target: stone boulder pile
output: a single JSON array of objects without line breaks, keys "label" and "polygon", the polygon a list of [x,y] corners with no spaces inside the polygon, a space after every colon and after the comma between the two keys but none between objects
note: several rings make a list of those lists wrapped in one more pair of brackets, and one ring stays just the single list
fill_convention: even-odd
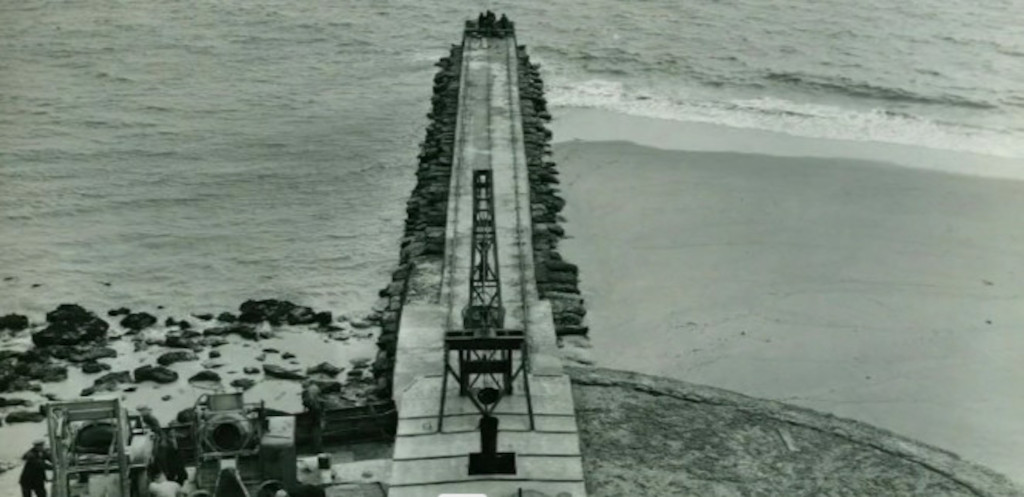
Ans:
[{"label": "stone boulder pile", "polygon": [[543,82],[539,73],[540,66],[531,62],[524,46],[518,46],[518,56],[519,92],[523,125],[525,152],[528,169],[530,189],[534,263],[537,286],[540,298],[551,301],[556,333],[559,337],[570,335],[586,335],[589,329],[584,323],[586,312],[578,286],[579,274],[577,266],[564,260],[558,250],[558,243],[565,235],[559,215],[566,203],[558,194],[558,171],[555,164],[547,160],[551,153],[551,132],[544,123],[551,120],[543,93]]},{"label": "stone boulder pile", "polygon": [[449,57],[443,57],[435,65],[439,68],[433,82],[432,106],[428,116],[429,122],[418,159],[417,181],[407,203],[407,216],[401,245],[399,267],[393,272],[391,282],[380,293],[382,301],[376,310],[381,329],[378,341],[378,353],[373,369],[378,396],[389,397],[397,342],[397,336],[402,307],[409,291],[409,283],[417,267],[417,261],[427,258],[440,259],[444,256],[449,187],[457,120],[462,53],[462,45],[452,45]]},{"label": "stone boulder pile", "polygon": [[100,342],[106,339],[109,324],[91,312],[75,304],[61,304],[58,308],[46,314],[48,326],[41,330],[32,334],[32,340],[35,346],[42,347],[57,345],[77,345]]}]

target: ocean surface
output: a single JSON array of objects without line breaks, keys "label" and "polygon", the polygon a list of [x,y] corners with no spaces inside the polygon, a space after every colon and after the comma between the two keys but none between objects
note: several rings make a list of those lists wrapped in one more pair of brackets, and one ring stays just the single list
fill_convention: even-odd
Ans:
[{"label": "ocean surface", "polygon": [[963,0],[767,2],[749,0],[508,2],[430,1],[406,3],[359,0],[342,2],[110,0],[83,2],[1,0],[0,5],[0,314],[19,311],[37,322],[59,303],[77,302],[99,313],[120,305],[165,316],[233,310],[247,298],[274,297],[354,316],[369,310],[394,267],[420,140],[424,134],[435,61],[460,39],[463,20],[488,7],[517,21],[519,39],[541,65],[554,115],[578,106],[653,118],[783,133],[800,137],[894,144],[1024,159],[1024,51],[1019,0],[991,0],[980,4]]}]

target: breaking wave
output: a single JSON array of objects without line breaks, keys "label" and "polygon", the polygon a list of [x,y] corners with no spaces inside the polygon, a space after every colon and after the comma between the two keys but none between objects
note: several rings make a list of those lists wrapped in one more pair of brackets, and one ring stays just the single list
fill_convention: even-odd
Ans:
[{"label": "breaking wave", "polygon": [[1024,140],[1008,131],[931,120],[909,113],[878,108],[861,110],[832,105],[796,102],[776,97],[742,98],[717,100],[690,98],[647,91],[632,91],[619,81],[590,80],[582,82],[567,82],[553,85],[548,92],[551,105],[571,107],[597,108],[632,115],[680,121],[697,122],[777,132],[803,137],[882,142],[1017,158],[1024,158]]}]

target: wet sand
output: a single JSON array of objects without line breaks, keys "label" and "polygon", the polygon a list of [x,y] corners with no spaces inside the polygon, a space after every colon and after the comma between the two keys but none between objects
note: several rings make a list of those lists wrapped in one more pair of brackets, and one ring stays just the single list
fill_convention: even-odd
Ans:
[{"label": "wet sand", "polygon": [[[1024,429],[1019,422],[1024,406],[1018,387],[1024,382],[1024,279],[1024,222],[1024,182],[947,174],[852,158],[783,157],[780,150],[747,153],[665,150],[628,143],[571,141],[554,146],[567,205],[564,256],[578,263],[596,360],[603,366],[671,377],[804,406],[873,424],[951,451],[1024,482]],[[556,121],[554,138],[600,136],[627,129],[652,137],[643,126],[660,126],[664,147],[724,138],[714,127],[688,127],[686,139],[671,142],[683,132],[675,125],[590,114],[588,127],[576,118],[571,132]],[[732,130],[730,138],[753,150],[763,137]],[[830,144],[819,143],[814,155],[806,148],[793,153],[820,156]],[[936,152],[921,151],[918,159]]]}]

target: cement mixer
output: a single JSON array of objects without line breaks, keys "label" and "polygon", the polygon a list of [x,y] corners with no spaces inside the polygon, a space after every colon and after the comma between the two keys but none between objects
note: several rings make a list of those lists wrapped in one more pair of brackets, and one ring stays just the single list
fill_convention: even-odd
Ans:
[{"label": "cement mixer", "polygon": [[191,432],[196,449],[196,473],[194,481],[196,490],[191,497],[254,497],[273,494],[276,490],[293,486],[296,481],[295,425],[292,417],[267,417],[264,403],[246,404],[241,392],[202,395],[194,407],[195,418]]},{"label": "cement mixer", "polygon": [[49,403],[44,407],[54,468],[53,494],[57,497],[148,497],[148,468],[153,460],[156,434],[152,433],[137,417],[130,417],[117,398]]}]

